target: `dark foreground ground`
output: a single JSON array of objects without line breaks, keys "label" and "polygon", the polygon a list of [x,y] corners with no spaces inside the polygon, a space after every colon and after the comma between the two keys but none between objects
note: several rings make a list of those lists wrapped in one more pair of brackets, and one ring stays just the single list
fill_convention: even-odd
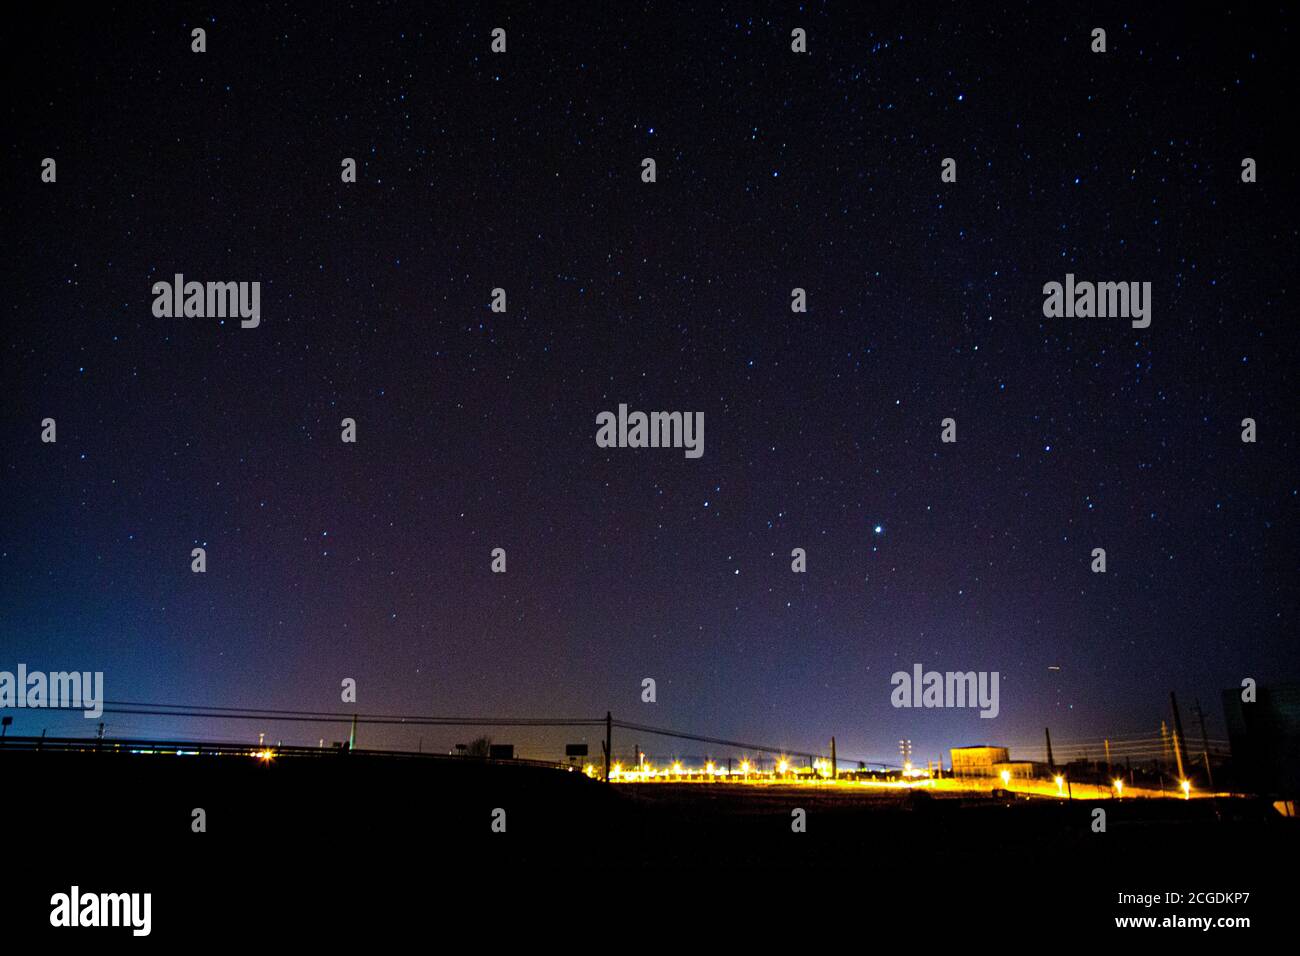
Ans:
[{"label": "dark foreground ground", "polygon": [[[1297,914],[1284,912],[1295,892],[1300,828],[1257,801],[1018,801],[690,785],[604,786],[575,773],[504,764],[352,755],[274,759],[0,751],[3,869],[0,916],[6,943],[50,931],[80,943],[132,946],[265,939],[332,942],[368,935],[431,941],[468,931],[540,945],[537,934],[581,945],[700,931],[738,940],[774,934],[811,940],[898,931],[932,941],[969,931],[968,919],[984,921],[981,933],[1133,933],[1161,938],[1159,929],[1115,929],[1115,916],[1249,916],[1252,929],[1210,929],[1222,943],[1259,931],[1294,939]],[[149,940],[132,939],[127,930],[49,930],[50,896],[76,884],[85,891],[151,891],[153,931]],[[1118,902],[1120,893],[1250,892],[1246,902],[1143,906]],[[791,810],[807,812],[807,833],[791,832]],[[1105,834],[1090,827],[1095,806],[1108,811]],[[506,833],[491,832],[493,809],[505,809]],[[206,810],[206,833],[190,829],[194,808]]]}]

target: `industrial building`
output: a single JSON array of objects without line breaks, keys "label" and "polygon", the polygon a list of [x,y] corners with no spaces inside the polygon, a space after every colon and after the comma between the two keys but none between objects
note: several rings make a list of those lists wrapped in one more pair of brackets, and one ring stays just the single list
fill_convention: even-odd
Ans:
[{"label": "industrial building", "polygon": [[1009,763],[1009,753],[1007,748],[983,745],[952,748],[951,752],[953,776],[958,778],[969,777],[985,777],[992,778],[998,776],[997,765]]}]

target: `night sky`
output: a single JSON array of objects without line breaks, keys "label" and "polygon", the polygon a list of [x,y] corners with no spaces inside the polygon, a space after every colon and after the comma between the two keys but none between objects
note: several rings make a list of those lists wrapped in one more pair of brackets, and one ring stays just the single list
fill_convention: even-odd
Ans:
[{"label": "night sky", "polygon": [[[889,761],[907,736],[921,761],[964,742],[1037,746],[1045,725],[1063,740],[1156,732],[1171,690],[1202,703],[1214,734],[1222,688],[1296,678],[1297,554],[1295,259],[1293,13],[1251,7],[1169,13],[1042,5],[447,4],[267,6],[136,4],[97,14],[49,3],[5,29],[5,298],[0,546],[0,668],[103,670],[109,700],[449,715],[615,717],[777,745]],[[999,671],[1002,711],[893,709],[889,675],[912,668]],[[200,281],[261,281],[261,323],[153,316],[151,286],[178,273]],[[597,448],[596,414],[619,407],[705,413],[704,451]],[[1043,286],[1077,279],[1153,283],[1152,326],[1139,331],[1125,318],[1043,318]],[[311,744],[346,730],[109,717],[110,733],[240,740],[259,729]],[[94,732],[82,718],[12,710],[16,733]],[[415,746],[413,732],[369,731],[367,745]],[[469,731],[426,735],[426,750],[466,738]],[[338,699],[343,677],[358,680],[356,708]],[[808,30],[808,55],[790,52],[792,28]],[[658,703],[641,703],[641,678],[657,680]],[[1242,157],[1257,159],[1258,183],[1241,182]],[[792,288],[807,289],[808,313],[791,313]],[[194,546],[207,548],[207,573],[190,573]],[[358,160],[357,183],[340,182],[342,158]],[[490,573],[494,547],[507,549],[508,573]],[[1092,28],[1107,29],[1108,52],[1090,52]],[[940,182],[942,158],[957,159],[958,182]],[[1107,574],[1089,571],[1094,547],[1107,549]],[[940,443],[942,418],[956,419],[958,442]],[[1258,443],[1241,442],[1242,418],[1257,419]],[[190,52],[193,27],[207,29],[207,53]],[[496,26],[507,29],[508,52],[488,51]],[[340,442],[342,418],[357,420],[357,443]],[[794,547],[807,549],[808,573],[791,573]],[[57,420],[57,444],[39,440],[44,417]],[[57,183],[39,180],[45,156],[57,159]],[[657,160],[657,183],[641,182],[642,158]],[[489,309],[494,287],[508,293],[506,314]]]}]

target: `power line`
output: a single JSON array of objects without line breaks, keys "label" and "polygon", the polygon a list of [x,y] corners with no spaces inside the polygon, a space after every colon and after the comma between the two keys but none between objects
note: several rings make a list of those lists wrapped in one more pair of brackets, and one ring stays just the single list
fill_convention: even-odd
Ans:
[{"label": "power line", "polygon": [[[415,715],[371,715],[227,708],[180,709],[184,705],[153,705],[142,704],[134,706],[103,706],[103,714],[223,720],[246,720],[318,723],[349,723],[354,720],[360,724],[385,725],[430,726],[603,726],[604,720],[575,718],[438,717]],[[83,707],[47,707],[46,710],[83,711]],[[160,706],[175,709],[155,709]]]},{"label": "power line", "polygon": [[[105,713],[238,719],[352,721],[375,723],[414,723],[460,725],[563,726],[595,726],[604,724],[604,718],[513,718],[491,717],[439,717],[424,715],[380,714],[325,712],[266,708],[228,707],[208,705],[158,704],[153,703],[108,701],[103,708]],[[83,710],[76,707],[49,708],[50,709]]]},{"label": "power line", "polygon": [[[307,710],[125,701],[107,701],[102,709],[104,714],[189,719],[311,723],[356,723],[364,725],[478,727],[603,727],[604,718],[557,717],[547,718],[439,716],[412,714],[328,712]],[[1157,734],[1147,733],[1085,739],[1054,741],[1052,750],[1065,761],[1098,757],[1109,741],[1111,758],[1143,759],[1164,757],[1169,743]],[[624,730],[762,753],[811,759],[823,758],[823,754],[744,742],[615,719],[611,724]],[[1007,749],[1037,753],[1043,750],[1042,742],[1023,743],[1009,744]],[[875,764],[886,768],[894,765],[887,762],[846,756],[839,759],[844,763]],[[1209,741],[1211,751],[1217,755],[1229,748],[1229,741],[1217,738]],[[77,707],[49,707],[50,710],[83,711]]]},{"label": "power line", "polygon": [[[812,759],[819,759],[822,755],[779,747],[746,743],[677,731],[669,729],[614,720],[613,725],[622,729],[712,744],[744,750]],[[841,757],[840,760],[850,763],[868,763],[868,761],[850,757]],[[869,761],[873,763],[884,765],[881,761]]]}]

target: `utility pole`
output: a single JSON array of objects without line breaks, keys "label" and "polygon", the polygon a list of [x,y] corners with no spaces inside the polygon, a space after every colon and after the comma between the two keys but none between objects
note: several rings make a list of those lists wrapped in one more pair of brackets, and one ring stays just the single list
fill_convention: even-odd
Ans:
[{"label": "utility pole", "polygon": [[1208,739],[1203,712],[1200,707],[1199,703],[1199,699],[1194,699],[1195,710],[1200,724],[1203,746],[1203,755],[1207,776],[1207,781],[1210,789],[1213,790],[1213,781],[1208,750]]},{"label": "utility pole", "polygon": [[1174,749],[1180,782],[1186,779],[1183,756],[1183,749],[1185,745],[1185,740],[1181,723],[1181,719],[1176,700],[1175,691],[1170,691],[1170,697],[1174,723]]},{"label": "utility pole", "polygon": [[1047,761],[1049,766],[1049,770],[1054,771],[1055,768],[1050,736],[1050,728],[1045,728]]},{"label": "utility pole", "polygon": [[612,749],[612,713],[607,710],[606,721],[606,731],[604,747],[605,782],[610,783],[610,764]]},{"label": "utility pole", "polygon": [[835,737],[832,735],[830,744],[831,746],[831,779],[837,779],[837,766],[836,743]]},{"label": "utility pole", "polygon": [[357,722],[357,715],[354,713],[352,720],[349,741],[348,750],[351,751],[355,749]]},{"label": "utility pole", "polygon": [[1109,739],[1104,739],[1104,745],[1106,758],[1107,772],[1107,778],[1111,779],[1113,775],[1112,772],[1112,764],[1109,743]]}]

